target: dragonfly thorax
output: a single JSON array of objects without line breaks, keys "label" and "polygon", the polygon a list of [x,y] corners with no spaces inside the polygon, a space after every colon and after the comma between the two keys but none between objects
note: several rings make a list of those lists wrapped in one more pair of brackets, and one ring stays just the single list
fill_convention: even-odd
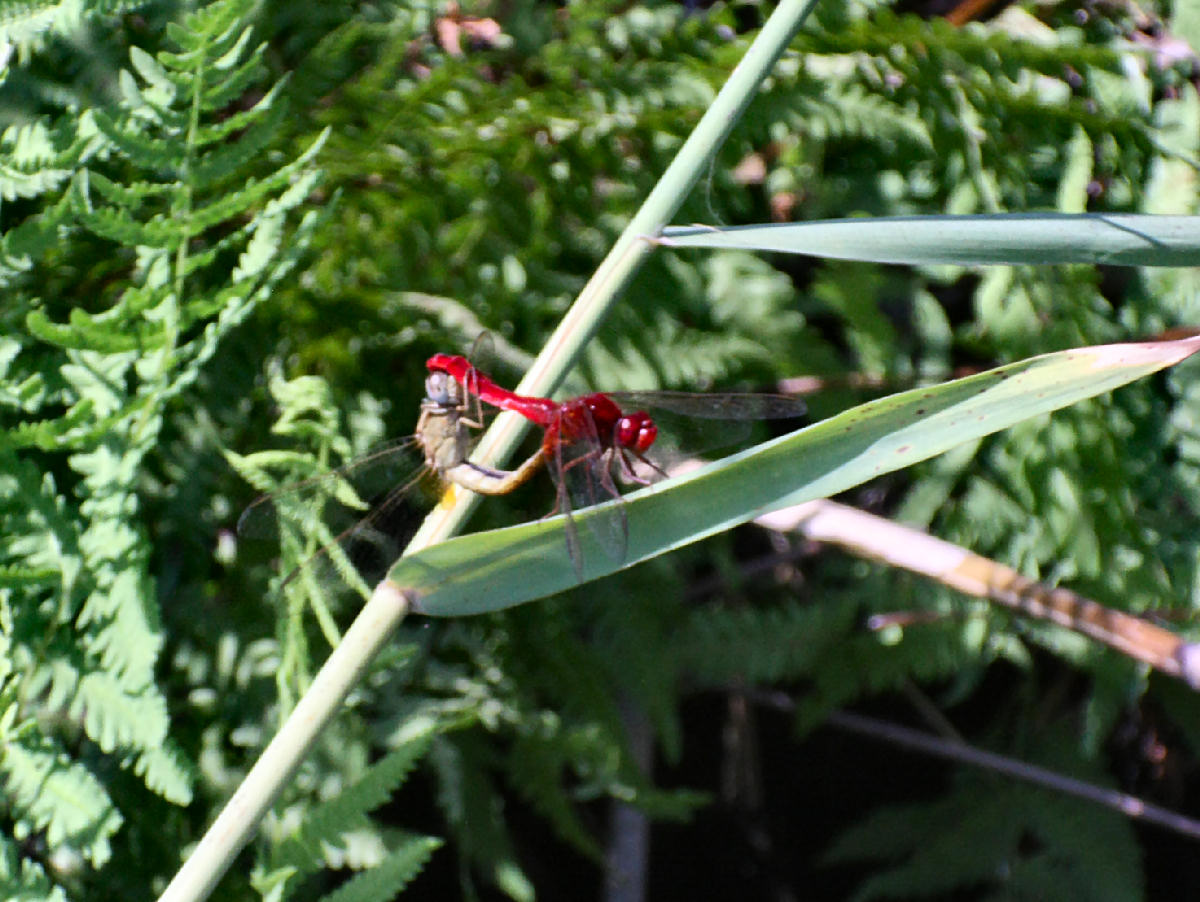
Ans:
[{"label": "dragonfly thorax", "polygon": [[426,396],[422,403],[415,436],[422,450],[426,463],[431,469],[440,474],[463,462],[468,455],[470,442],[468,426],[479,425],[465,416],[466,408],[464,391],[459,383],[445,373],[434,372],[425,380]]}]

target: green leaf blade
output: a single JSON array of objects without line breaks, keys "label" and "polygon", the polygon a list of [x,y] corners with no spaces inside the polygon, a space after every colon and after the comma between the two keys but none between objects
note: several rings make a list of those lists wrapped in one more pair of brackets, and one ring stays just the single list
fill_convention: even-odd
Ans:
[{"label": "green leaf blade", "polygon": [[[1044,355],[958,380],[879,399],[663,484],[636,492],[619,502],[625,504],[630,536],[625,561],[612,561],[591,535],[586,521],[604,513],[605,504],[575,514],[586,582],[714,534],[773,510],[841,492],[878,476],[932,457],[954,446],[1107,391],[1178,362],[1200,350],[1200,336],[1180,340],[1081,348]],[[458,538],[398,560],[387,577],[393,588],[402,586],[415,610],[433,616],[458,616],[498,610],[576,586],[575,570],[566,552],[562,516],[510,528]]]},{"label": "green leaf blade", "polygon": [[1200,264],[1200,217],[1108,214],[1031,213],[966,216],[883,217],[798,223],[759,225],[721,229],[702,227],[674,227],[663,230],[662,244],[672,247],[755,250],[884,263],[918,265],[950,264],[955,265],[1035,265],[1073,263],[1148,266],[1195,266]]}]

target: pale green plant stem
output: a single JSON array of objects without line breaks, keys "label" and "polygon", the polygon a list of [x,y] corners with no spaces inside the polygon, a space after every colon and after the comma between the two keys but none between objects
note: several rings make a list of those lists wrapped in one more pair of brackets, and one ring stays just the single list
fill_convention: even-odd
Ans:
[{"label": "pale green plant stem", "polygon": [[[523,393],[546,394],[560,381],[652,247],[645,239],[656,235],[675,214],[817,0],[782,0],[679,152],[562,321],[517,389]],[[289,780],[320,732],[341,707],[342,702],[408,611],[406,599],[386,582],[374,594],[320,670],[309,689],[160,898],[160,902],[186,902],[207,897]],[[434,510],[410,545],[408,551],[418,550],[450,536],[465,520],[475,503],[471,494],[461,491],[453,508]],[[500,417],[481,441],[479,458],[497,461],[511,454],[521,437],[523,422],[514,415]]]}]

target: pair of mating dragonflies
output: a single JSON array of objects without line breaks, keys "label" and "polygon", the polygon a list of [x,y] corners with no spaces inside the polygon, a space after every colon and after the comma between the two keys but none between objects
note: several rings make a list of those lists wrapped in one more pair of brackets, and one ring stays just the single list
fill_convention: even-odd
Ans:
[{"label": "pair of mating dragonflies", "polygon": [[[571,511],[621,497],[618,483],[644,485],[667,475],[651,454],[659,438],[659,426],[647,408],[686,418],[731,422],[803,416],[806,406],[798,399],[781,394],[696,394],[680,392],[592,393],[560,401],[518,394],[502,387],[463,356],[438,353],[427,360],[426,394],[413,438],[403,445],[420,447],[423,459],[416,476],[401,480],[369,514],[337,537],[338,543],[351,543],[358,534],[377,531],[375,521],[400,502],[425,472],[431,472],[441,480],[485,495],[508,494],[545,468],[557,486],[554,512],[563,513],[567,548],[577,573],[581,572],[581,551]],[[543,431],[538,449],[515,470],[492,469],[469,461],[473,430],[483,428],[483,405],[519,414]],[[248,522],[273,518],[280,495],[306,491],[329,496],[330,491],[315,491],[321,483],[350,479],[364,461],[256,500],[243,515],[238,531]],[[618,504],[588,523],[602,548],[617,562],[624,558],[627,528],[623,506]],[[373,467],[398,450],[373,454],[367,459]],[[719,431],[727,440],[731,430],[724,424]]]}]

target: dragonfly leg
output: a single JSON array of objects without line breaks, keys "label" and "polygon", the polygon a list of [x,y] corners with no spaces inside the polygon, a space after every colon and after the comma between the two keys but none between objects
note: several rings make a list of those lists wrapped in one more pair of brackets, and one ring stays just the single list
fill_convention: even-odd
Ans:
[{"label": "dragonfly leg", "polygon": [[664,479],[669,478],[669,474],[660,467],[640,453],[629,449],[622,449],[622,453],[618,454],[620,474],[623,480],[640,485],[651,485],[653,480],[638,475],[631,462],[630,457],[651,469],[659,477]]}]

